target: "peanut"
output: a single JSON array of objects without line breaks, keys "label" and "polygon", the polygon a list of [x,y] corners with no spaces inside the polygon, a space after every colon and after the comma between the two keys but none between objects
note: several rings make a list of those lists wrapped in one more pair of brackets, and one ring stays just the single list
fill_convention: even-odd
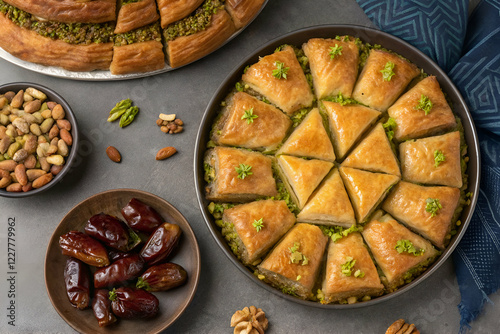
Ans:
[{"label": "peanut", "polygon": [[32,182],[32,187],[36,189],[41,187],[45,185],[51,181],[53,177],[54,176],[50,173],[48,173],[41,176]]}]

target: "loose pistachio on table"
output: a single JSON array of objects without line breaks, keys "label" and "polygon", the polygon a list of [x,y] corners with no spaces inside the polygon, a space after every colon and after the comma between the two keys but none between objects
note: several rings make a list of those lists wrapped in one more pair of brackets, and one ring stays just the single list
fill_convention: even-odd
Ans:
[{"label": "loose pistachio on table", "polygon": [[121,128],[128,126],[135,118],[139,111],[139,108],[136,106],[132,106],[133,103],[131,99],[126,99],[117,103],[112,109],[109,114],[107,121],[110,122],[116,121],[120,117],[119,125]]}]

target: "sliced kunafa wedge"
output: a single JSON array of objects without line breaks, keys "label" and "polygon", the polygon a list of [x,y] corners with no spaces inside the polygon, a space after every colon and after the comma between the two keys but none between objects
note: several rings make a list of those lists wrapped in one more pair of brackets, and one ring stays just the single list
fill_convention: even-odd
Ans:
[{"label": "sliced kunafa wedge", "polygon": [[334,168],[314,192],[307,203],[302,210],[297,216],[297,221],[323,225],[336,225],[349,228],[356,223],[353,209],[340,175],[338,169]]},{"label": "sliced kunafa wedge", "polygon": [[216,124],[212,135],[212,139],[216,144],[228,146],[235,146],[259,150],[271,151],[276,149],[278,145],[282,142],[292,124],[291,119],[274,106],[261,101],[246,93],[242,92],[238,92],[232,96],[222,114]]},{"label": "sliced kunafa wedge", "polygon": [[401,181],[391,192],[383,204],[383,209],[410,228],[428,239],[435,245],[441,249],[443,249],[449,240],[451,228],[452,218],[459,202],[460,196],[460,190],[456,188],[441,186],[430,187],[417,185],[412,183]]},{"label": "sliced kunafa wedge", "polygon": [[285,201],[263,200],[239,205],[225,210],[222,218],[224,226],[222,232],[226,239],[229,235],[234,237],[235,248],[237,256],[241,257],[242,262],[247,265],[255,265],[260,259],[295,223],[295,218],[294,214],[290,212]]},{"label": "sliced kunafa wedge", "polygon": [[291,46],[286,46],[282,50],[261,58],[258,62],[249,67],[243,75],[242,80],[251,88],[268,99],[268,100],[286,113],[290,115],[301,108],[311,106],[314,98],[304,73]]},{"label": "sliced kunafa wedge", "polygon": [[157,0],[158,9],[160,13],[161,21],[161,27],[166,28],[170,24],[180,20],[186,17],[197,9],[205,0]]},{"label": "sliced kunafa wedge", "polygon": [[397,160],[382,124],[378,123],[375,127],[366,137],[347,157],[342,164],[342,166],[356,168],[376,172],[392,174],[400,177],[401,175],[400,169]]},{"label": "sliced kunafa wedge", "polygon": [[[164,36],[166,43],[166,52],[168,61],[171,67],[175,68],[189,63],[198,59],[210,53],[215,50],[231,36],[236,30],[235,26],[228,13],[223,9],[218,8],[207,14],[210,15],[209,23],[197,32],[193,34],[187,32],[183,35],[179,35],[179,27],[189,23],[191,17],[186,18],[171,25],[164,29]],[[198,13],[204,18],[203,23],[207,19],[202,12]],[[202,5],[200,8],[205,9]]]},{"label": "sliced kunafa wedge", "polygon": [[322,284],[322,291],[324,295],[323,303],[328,303],[345,301],[354,299],[357,300],[367,296],[378,296],[382,294],[384,287],[381,282],[376,268],[359,232],[355,232],[336,241],[330,240],[328,248],[325,273],[325,277]]},{"label": "sliced kunafa wedge", "polygon": [[443,135],[425,138],[401,143],[399,147],[403,179],[413,182],[434,185],[442,185],[460,188],[462,185],[461,162],[460,141],[460,133],[457,131]]},{"label": "sliced kunafa wedge", "polygon": [[142,0],[135,2],[129,2],[121,5],[118,14],[116,25],[114,32],[115,34],[124,33],[138,28],[149,24],[155,22],[159,19],[159,16],[156,9],[156,4],[154,0]]},{"label": "sliced kunafa wedge", "polygon": [[279,173],[287,189],[296,205],[301,209],[303,208],[312,193],[331,169],[334,166],[332,162],[324,161],[315,159],[309,160],[286,155],[280,155],[277,159]]},{"label": "sliced kunafa wedge", "polygon": [[321,263],[328,239],[323,233],[320,228],[314,225],[300,223],[295,225],[283,238],[258,267],[258,271],[262,278],[281,290],[290,294],[295,295],[303,299],[307,299],[313,296],[312,290],[318,276]]},{"label": "sliced kunafa wedge", "polygon": [[326,113],[328,117],[330,130],[337,158],[342,159],[350,149],[359,139],[366,130],[377,120],[381,113],[379,111],[363,106],[356,104],[343,105],[336,102],[326,101],[322,101]]},{"label": "sliced kunafa wedge", "polygon": [[308,56],[315,93],[318,99],[322,99],[326,97],[341,94],[346,97],[350,97],[358,74],[359,50],[353,38],[346,36],[338,39],[329,39],[313,38],[309,40],[302,47],[307,58]]},{"label": "sliced kunafa wedge", "polygon": [[392,218],[390,215],[386,214],[377,219],[372,220],[363,228],[362,235],[370,250],[377,264],[384,274],[382,281],[386,288],[387,292],[392,292],[398,287],[409,282],[415,277],[419,275],[435,258],[439,253],[432,245],[432,244],[420,236],[412,232]]},{"label": "sliced kunafa wedge", "polygon": [[386,111],[402,93],[407,86],[420,72],[418,67],[395,54],[376,49],[371,50],[353,91],[352,97],[363,104],[380,111]]},{"label": "sliced kunafa wedge", "polygon": [[455,117],[445,97],[435,76],[429,76],[418,83],[412,88],[398,99],[388,110],[389,116],[393,118],[397,125],[395,129],[395,138],[399,141],[424,137],[441,133],[453,129],[456,125]]},{"label": "sliced kunafa wedge", "polygon": [[263,4],[265,0],[226,0],[226,9],[231,16],[234,22],[237,29],[239,29],[245,26],[256,16]]},{"label": "sliced kunafa wedge", "polygon": [[387,195],[389,189],[401,179],[397,176],[389,174],[375,173],[347,167],[340,167],[339,171],[344,183],[352,203],[356,217],[358,223],[364,223],[368,219],[370,215],[377,207]]},{"label": "sliced kunafa wedge", "polygon": [[253,152],[241,149],[222,147],[215,147],[207,152],[205,159],[205,176],[208,183],[206,197],[208,200],[232,202],[239,202],[250,201],[262,196],[277,196],[276,184],[272,170],[272,159],[269,157],[257,152]]},{"label": "sliced kunafa wedge", "polygon": [[330,138],[323,124],[323,119],[318,109],[314,107],[305,118],[289,137],[278,151],[277,154],[285,154],[303,157],[320,159],[322,160],[335,161],[335,155]]}]

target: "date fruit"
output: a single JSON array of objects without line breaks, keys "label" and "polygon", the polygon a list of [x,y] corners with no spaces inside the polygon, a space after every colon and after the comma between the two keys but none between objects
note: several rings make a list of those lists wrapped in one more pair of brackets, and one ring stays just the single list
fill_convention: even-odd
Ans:
[{"label": "date fruit", "polygon": [[90,306],[90,274],[88,266],[81,261],[71,257],[67,259],[64,274],[65,284],[68,298],[72,305],[77,308],[83,310]]},{"label": "date fruit", "polygon": [[182,266],[172,263],[165,263],[156,265],[149,268],[139,277],[136,286],[138,288],[144,288],[145,290],[154,292],[159,291],[166,291],[184,284],[187,279],[187,273]]},{"label": "date fruit", "polygon": [[88,235],[78,231],[69,231],[69,232],[61,236],[59,240],[59,244],[63,255],[67,255],[78,259],[92,266],[101,267],[107,266],[110,264],[105,247],[99,242]]},{"label": "date fruit", "polygon": [[145,264],[143,259],[137,254],[118,260],[106,267],[98,269],[94,274],[94,287],[97,289],[107,287],[111,287],[126,283],[128,281],[136,278],[143,272]]},{"label": "date fruit", "polygon": [[112,309],[114,314],[119,317],[127,319],[144,318],[150,318],[155,316],[159,310],[159,301],[154,295],[144,290],[130,287],[121,287],[117,289],[113,289],[110,293],[110,299],[112,302]]},{"label": "date fruit", "polygon": [[116,322],[117,320],[111,309],[111,301],[109,298],[109,291],[106,289],[98,289],[95,293],[92,304],[93,311],[96,318],[100,327],[104,327],[112,324]]},{"label": "date fruit", "polygon": [[137,199],[133,197],[126,206],[122,208],[121,212],[128,224],[134,231],[138,231],[148,233],[152,233],[159,226],[164,222],[163,218],[156,212],[156,210]]},{"label": "date fruit", "polygon": [[125,252],[129,251],[139,244],[141,240],[137,234],[130,229],[125,223],[117,218],[117,217],[102,213],[90,217],[85,227],[85,232],[92,237],[100,241],[110,248]]},{"label": "date fruit", "polygon": [[179,226],[175,224],[164,223],[154,231],[141,251],[140,254],[144,259],[148,265],[153,265],[159,263],[168,257],[168,256],[172,251],[178,243],[181,235],[181,230]]}]

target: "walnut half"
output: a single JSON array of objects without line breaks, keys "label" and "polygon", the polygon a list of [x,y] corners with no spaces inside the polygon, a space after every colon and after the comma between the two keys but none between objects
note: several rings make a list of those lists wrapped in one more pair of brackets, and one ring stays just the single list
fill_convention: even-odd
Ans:
[{"label": "walnut half", "polygon": [[250,308],[246,306],[243,310],[239,310],[231,317],[231,327],[235,327],[234,334],[263,334],[268,327],[268,321],[263,310],[254,306],[250,306]]}]

